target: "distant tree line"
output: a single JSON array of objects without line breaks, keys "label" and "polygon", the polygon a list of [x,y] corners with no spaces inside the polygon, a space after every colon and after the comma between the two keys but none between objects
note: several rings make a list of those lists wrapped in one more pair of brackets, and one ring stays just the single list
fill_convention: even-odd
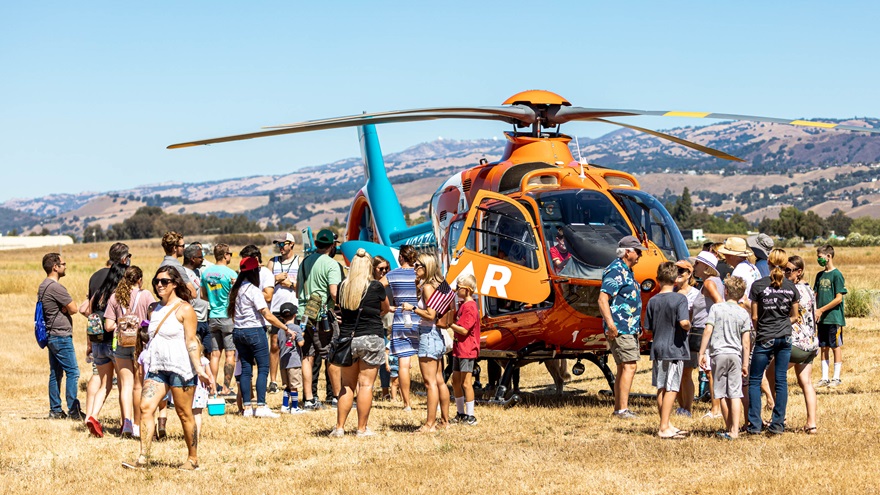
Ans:
[{"label": "distant tree line", "polygon": [[120,223],[114,224],[104,231],[100,225],[94,224],[87,225],[83,232],[83,242],[94,242],[124,240],[141,239],[161,237],[165,232],[173,230],[185,235],[255,233],[263,230],[256,222],[249,220],[245,215],[237,215],[221,218],[214,215],[186,214],[172,214],[166,213],[159,207],[144,206],[138,209],[135,214]]},{"label": "distant tree line", "polygon": [[837,236],[847,236],[856,233],[866,236],[880,236],[880,219],[869,217],[851,218],[839,210],[835,210],[832,215],[824,218],[812,211],[804,211],[794,206],[782,208],[775,219],[765,218],[759,222],[750,222],[739,213],[726,217],[710,213],[705,209],[694,209],[689,189],[685,187],[681,196],[670,202],[665,205],[680,229],[702,229],[706,232],[724,234],[745,234],[749,231],[754,230],[782,238],[798,238],[809,240],[829,237],[832,233]]}]

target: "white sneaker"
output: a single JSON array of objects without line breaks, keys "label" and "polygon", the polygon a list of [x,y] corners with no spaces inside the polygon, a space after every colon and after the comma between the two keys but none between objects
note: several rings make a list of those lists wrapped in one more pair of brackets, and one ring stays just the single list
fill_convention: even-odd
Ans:
[{"label": "white sneaker", "polygon": [[308,411],[305,410],[300,408],[289,408],[289,414],[294,415],[307,413]]},{"label": "white sneaker", "polygon": [[259,406],[253,413],[254,417],[265,418],[280,418],[279,414],[275,413],[267,406]]},{"label": "white sneaker", "polygon": [[245,406],[245,408],[243,412],[243,416],[246,417],[254,417],[254,409],[249,406]]},{"label": "white sneaker", "polygon": [[337,438],[342,437],[346,434],[345,433],[344,429],[337,429],[335,426],[332,431],[329,433],[329,437]]},{"label": "white sneaker", "polygon": [[372,430],[368,428],[367,427],[364,431],[358,430],[356,434],[357,437],[367,437],[376,436],[377,434]]},{"label": "white sneaker", "polygon": [[288,407],[284,407],[282,406],[279,412],[282,414],[291,414],[291,409]]}]

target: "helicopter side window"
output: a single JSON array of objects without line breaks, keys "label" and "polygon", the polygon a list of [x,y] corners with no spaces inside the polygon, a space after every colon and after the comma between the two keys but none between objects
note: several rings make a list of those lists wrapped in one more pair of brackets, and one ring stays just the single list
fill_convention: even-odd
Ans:
[{"label": "helicopter side window", "polygon": [[520,212],[507,203],[488,204],[484,202],[479,208],[483,211],[479,229],[474,229],[482,235],[482,253],[532,269],[537,269],[536,248],[535,241],[530,223],[522,216]]},{"label": "helicopter side window", "polygon": [[[479,222],[479,227],[471,230],[480,233],[480,252],[499,259],[509,263],[514,263],[529,269],[537,269],[538,265],[536,252],[537,248],[532,226],[528,219],[524,218],[519,210],[507,203],[490,201],[484,201],[479,207],[482,213]],[[485,297],[485,306],[489,314],[500,314],[519,311],[532,307],[519,302],[499,298]]]},{"label": "helicopter side window", "polygon": [[[454,250],[457,245],[464,227],[464,218],[453,222],[449,226],[447,251],[448,259],[454,259]],[[473,250],[475,245],[474,238],[474,232],[470,230],[465,248]]]}]

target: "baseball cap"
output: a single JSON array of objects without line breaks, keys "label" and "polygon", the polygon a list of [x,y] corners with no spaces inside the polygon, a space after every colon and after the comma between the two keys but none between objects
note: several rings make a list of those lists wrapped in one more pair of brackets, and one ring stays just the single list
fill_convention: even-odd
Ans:
[{"label": "baseball cap", "polygon": [[284,235],[280,235],[273,240],[274,243],[279,243],[290,242],[294,245],[296,243],[294,235],[288,232]]},{"label": "baseball cap", "polygon": [[644,251],[647,249],[633,236],[629,235],[624,237],[620,240],[618,244],[618,248],[622,248],[635,249],[640,251]]},{"label": "baseball cap", "polygon": [[682,259],[684,260],[679,260],[675,262],[675,266],[679,267],[680,268],[686,269],[691,272],[694,272],[694,268],[692,262],[687,259]]},{"label": "baseball cap", "polygon": [[284,302],[280,307],[279,312],[286,317],[297,313],[297,306],[290,302]]},{"label": "baseball cap", "polygon": [[336,241],[336,235],[331,230],[327,229],[321,229],[315,237],[315,243],[319,245],[328,246],[333,244],[338,241]]},{"label": "baseball cap", "polygon": [[259,269],[260,267],[259,261],[253,257],[245,257],[241,259],[240,266],[241,271],[247,271]]}]

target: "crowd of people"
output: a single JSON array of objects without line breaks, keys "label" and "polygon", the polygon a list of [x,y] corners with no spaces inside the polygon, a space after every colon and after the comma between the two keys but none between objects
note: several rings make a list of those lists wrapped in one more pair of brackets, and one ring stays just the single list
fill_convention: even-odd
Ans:
[{"label": "crowd of people", "polygon": [[[92,436],[103,437],[104,429],[98,418],[116,379],[119,391],[120,436],[140,439],[139,455],[123,466],[141,470],[149,466],[152,442],[166,437],[167,407],[172,404],[182,425],[188,456],[181,469],[198,470],[197,450],[201,418],[209,394],[235,398],[243,417],[278,418],[266,402],[267,393],[284,392],[280,413],[298,414],[332,405],[338,410],[330,437],[344,437],[347,418],[356,403],[358,437],[375,435],[368,425],[375,381],[380,376],[383,398],[400,395],[403,411],[412,411],[410,369],[417,358],[427,395],[426,418],[418,432],[432,432],[452,424],[475,425],[473,375],[480,348],[480,315],[475,299],[476,281],[472,275],[461,276],[451,287],[444,281],[436,257],[402,245],[395,270],[386,259],[357,250],[347,274],[336,256],[337,236],[326,228],[315,236],[315,252],[301,260],[294,253],[295,237],[288,233],[274,242],[278,253],[264,264],[259,247],[252,244],[241,249],[238,273],[229,267],[233,255],[225,243],[214,246],[214,263],[206,266],[201,243],[185,244],[182,234],[167,232],[161,242],[166,256],[151,279],[152,292],[143,288],[144,275],[124,243],[112,244],[106,265],[90,277],[87,299],[78,307],[59,280],[66,275],[66,261],[57,253],[46,254],[41,261],[47,276],[37,291],[48,333],[50,419],[71,418],[83,421]],[[770,237],[730,238],[723,243],[707,245],[694,259],[661,263],[655,276],[661,290],[650,300],[642,323],[641,290],[632,273],[646,247],[632,235],[619,240],[616,259],[604,270],[598,303],[610,352],[617,364],[614,418],[636,418],[627,405],[640,354],[639,334],[651,332],[652,383],[658,390],[659,438],[680,440],[690,433],[673,426],[673,415],[691,416],[695,392],[694,371],[706,376],[713,405],[705,418],[723,418],[726,426],[720,438],[738,438],[744,409],[746,432],[780,434],[786,429],[787,370],[794,367],[807,404],[806,433],[817,433],[816,394],[811,375],[813,359],[822,352],[822,387],[840,384],[844,278],[834,266],[834,248],[822,245],[817,251],[820,268],[812,288],[804,282],[804,259],[774,248]],[[72,316],[78,313],[87,318],[88,358],[93,365],[84,409],[77,398],[79,371],[73,347]],[[444,374],[444,360],[451,349],[452,398]],[[323,366],[326,378],[326,401],[319,401],[317,381]],[[762,390],[772,415],[768,422],[762,418]],[[60,383],[66,377],[66,414],[62,407]],[[829,381],[829,357],[834,355],[834,375]],[[454,400],[457,415],[448,416]]]},{"label": "crowd of people", "polygon": [[[267,393],[284,392],[280,413],[297,414],[330,406],[337,407],[337,421],[329,436],[344,437],[346,418],[357,401],[357,436],[374,436],[367,424],[372,403],[374,382],[382,368],[382,398],[400,395],[403,411],[411,412],[410,369],[412,356],[417,356],[425,381],[429,402],[424,426],[418,431],[433,431],[454,423],[475,425],[472,375],[479,347],[479,316],[471,296],[477,287],[472,275],[459,281],[457,291],[463,302],[457,313],[451,297],[434,297],[444,284],[434,256],[418,254],[412,246],[401,246],[398,269],[391,270],[387,259],[358,251],[347,273],[336,259],[337,236],[326,228],[315,236],[316,252],[301,260],[294,253],[295,237],[288,233],[274,242],[279,254],[264,264],[259,247],[252,245],[242,248],[237,272],[229,267],[233,256],[227,244],[214,245],[214,264],[205,264],[201,243],[186,244],[182,235],[168,231],[161,241],[165,256],[151,281],[153,291],[143,289],[144,271],[133,263],[127,244],[112,244],[107,264],[90,277],[87,299],[78,307],[60,281],[66,272],[66,263],[57,252],[44,255],[43,266],[48,278],[37,289],[49,335],[50,380],[49,384],[50,418],[71,418],[83,421],[92,436],[104,437],[104,427],[98,419],[115,380],[119,390],[120,436],[141,441],[137,458],[122,465],[136,470],[149,467],[152,442],[166,438],[167,407],[172,404],[183,428],[188,457],[179,469],[199,469],[197,450],[202,413],[211,394],[234,398],[243,417],[279,418],[266,402]],[[73,347],[72,316],[78,313],[87,318],[87,356],[93,366],[84,409],[77,398],[79,371]],[[458,415],[449,419],[449,392],[443,376],[443,360],[447,352],[443,331],[454,335],[454,385]],[[317,376],[325,369],[327,401],[318,400]],[[66,376],[67,414],[61,404],[60,382]],[[448,315],[457,323],[441,329],[436,320]]]},{"label": "crowd of people", "polygon": [[[663,439],[683,439],[691,433],[673,426],[673,415],[691,417],[694,397],[693,370],[698,369],[707,376],[713,406],[703,419],[724,418],[725,429],[716,433],[720,439],[736,439],[742,431],[751,434],[782,434],[786,430],[787,373],[793,367],[803,392],[807,413],[803,433],[817,434],[817,400],[812,378],[812,363],[821,350],[823,376],[818,386],[839,386],[842,359],[843,295],[847,292],[843,275],[834,266],[834,248],[828,245],[817,248],[817,264],[821,267],[812,287],[804,281],[805,260],[774,248],[772,239],[762,234],[745,239],[732,236],[723,243],[707,243],[695,258],[659,264],[656,277],[660,292],[650,299],[642,322],[640,288],[632,272],[646,248],[635,237],[625,236],[618,244],[617,257],[604,271],[598,302],[609,347],[617,366],[614,417],[628,419],[638,416],[627,407],[631,385],[639,359],[639,335],[643,330],[651,333],[652,386],[656,387],[659,422],[657,436]],[[772,414],[768,421],[762,417],[762,394]],[[829,356],[835,358],[833,378],[829,381]],[[730,273],[721,279],[725,264]]]}]

